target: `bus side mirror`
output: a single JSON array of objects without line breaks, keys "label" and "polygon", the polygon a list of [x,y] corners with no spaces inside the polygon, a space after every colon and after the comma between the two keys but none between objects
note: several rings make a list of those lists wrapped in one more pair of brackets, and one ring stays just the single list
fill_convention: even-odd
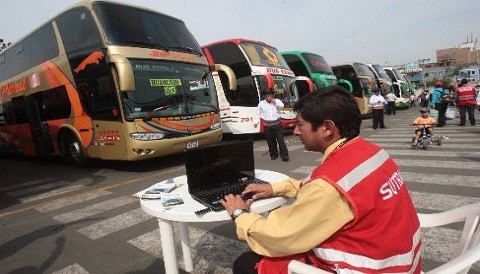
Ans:
[{"label": "bus side mirror", "polygon": [[121,55],[116,54],[111,56],[109,61],[114,64],[118,75],[117,74],[118,87],[121,92],[127,92],[134,91],[135,89],[134,73],[130,63],[127,58]]},{"label": "bus side mirror", "polygon": [[229,83],[228,89],[232,91],[234,91],[237,89],[237,85],[236,76],[234,72],[229,66],[221,64],[215,64],[213,68],[215,70],[224,72],[228,79],[228,85]]}]

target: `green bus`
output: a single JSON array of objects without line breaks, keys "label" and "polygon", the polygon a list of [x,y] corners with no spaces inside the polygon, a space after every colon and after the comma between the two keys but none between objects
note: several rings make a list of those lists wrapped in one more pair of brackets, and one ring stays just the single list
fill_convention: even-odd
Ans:
[{"label": "green bus", "polygon": [[328,63],[326,61],[323,56],[313,53],[302,51],[298,51],[295,50],[291,51],[285,51],[281,53],[284,58],[292,71],[294,72],[296,76],[303,76],[308,77],[314,81],[315,87],[317,89],[337,84],[340,84],[345,87],[351,92],[352,90],[352,86],[350,82],[346,80],[342,79],[337,79]]}]

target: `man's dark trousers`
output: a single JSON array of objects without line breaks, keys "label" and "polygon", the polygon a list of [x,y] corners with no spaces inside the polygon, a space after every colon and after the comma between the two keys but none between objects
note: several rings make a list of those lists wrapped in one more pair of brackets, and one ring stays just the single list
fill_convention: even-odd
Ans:
[{"label": "man's dark trousers", "polygon": [[384,128],[385,127],[384,122],[384,109],[372,109],[372,115],[373,125],[373,129],[377,129],[380,124],[380,128]]},{"label": "man's dark trousers", "polygon": [[269,151],[271,158],[277,158],[279,155],[278,153],[277,142],[280,149],[280,155],[283,160],[284,159],[288,159],[289,157],[288,149],[284,140],[283,130],[280,123],[276,125],[264,126],[264,132],[266,140],[268,145]]},{"label": "man's dark trousers", "polygon": [[445,126],[446,122],[446,118],[445,114],[448,107],[448,106],[447,102],[443,102],[435,104],[435,108],[438,112],[438,127],[442,127]]}]

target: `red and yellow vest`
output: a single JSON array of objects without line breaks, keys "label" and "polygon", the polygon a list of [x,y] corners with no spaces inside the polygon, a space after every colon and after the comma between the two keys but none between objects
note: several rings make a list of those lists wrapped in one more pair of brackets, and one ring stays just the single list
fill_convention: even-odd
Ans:
[{"label": "red and yellow vest", "polygon": [[328,239],[309,252],[277,258],[271,258],[265,257],[258,265],[258,274],[271,274],[286,273],[289,260],[299,260],[331,272],[346,273],[421,273],[421,237],[418,217],[410,196],[400,174],[397,166],[383,149],[358,137],[331,152],[319,167],[312,172],[311,179],[306,184],[315,179],[322,178],[332,185],[347,198],[354,211],[354,219]]},{"label": "red and yellow vest", "polygon": [[476,104],[476,88],[472,86],[464,86],[457,88],[456,93],[457,91],[457,105],[460,106],[475,106]]},{"label": "red and yellow vest", "polygon": [[340,273],[364,272],[369,273],[375,272],[380,273],[421,273],[421,240],[419,222],[415,208],[397,166],[383,149],[361,138],[357,137],[331,153],[324,161],[312,174],[312,178],[322,178],[331,184],[347,198],[354,210],[355,219],[313,250],[322,265]]}]

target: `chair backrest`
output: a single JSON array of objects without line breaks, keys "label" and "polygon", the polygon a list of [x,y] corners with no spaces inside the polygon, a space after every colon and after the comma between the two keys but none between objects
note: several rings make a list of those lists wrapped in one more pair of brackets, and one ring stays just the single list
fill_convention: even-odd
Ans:
[{"label": "chair backrest", "polygon": [[[463,229],[455,252],[451,260],[425,273],[426,274],[457,273],[466,274],[475,262],[480,261],[480,231],[479,227],[480,211],[480,203],[477,203],[442,212],[428,214],[418,213],[421,227],[435,227],[460,222],[464,222]],[[322,270],[298,261],[293,260],[288,264],[288,274],[312,274],[329,273]]]},{"label": "chair backrest", "polygon": [[430,274],[439,273],[467,273],[468,271],[475,262],[480,260],[480,234],[479,230],[480,208],[480,203],[475,203],[443,212],[427,214],[418,213],[421,227],[431,227],[442,226],[448,224],[460,222],[464,222],[463,229],[452,260],[426,273]]}]

